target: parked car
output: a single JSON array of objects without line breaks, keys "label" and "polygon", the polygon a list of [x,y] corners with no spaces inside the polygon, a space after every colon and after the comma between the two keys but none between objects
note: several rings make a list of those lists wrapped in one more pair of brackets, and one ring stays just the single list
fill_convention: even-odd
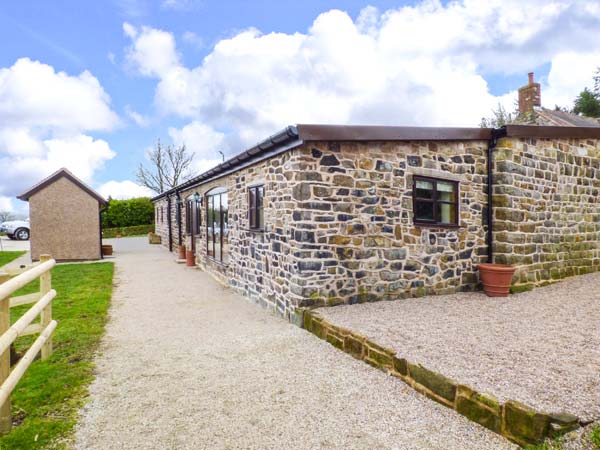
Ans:
[{"label": "parked car", "polygon": [[29,221],[15,220],[13,221],[8,221],[0,224],[0,232],[6,233],[9,238],[15,240],[28,240],[30,237],[30,226]]}]

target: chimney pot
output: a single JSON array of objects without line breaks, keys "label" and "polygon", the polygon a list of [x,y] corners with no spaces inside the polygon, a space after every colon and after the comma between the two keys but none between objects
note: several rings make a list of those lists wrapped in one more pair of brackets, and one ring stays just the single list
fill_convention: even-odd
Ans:
[{"label": "chimney pot", "polygon": [[529,85],[532,85],[534,82],[534,72],[529,72],[528,75]]}]

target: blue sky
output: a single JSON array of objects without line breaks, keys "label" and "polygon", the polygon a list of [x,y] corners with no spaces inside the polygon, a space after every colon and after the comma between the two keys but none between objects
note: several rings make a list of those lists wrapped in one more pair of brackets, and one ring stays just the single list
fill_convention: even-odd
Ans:
[{"label": "blue sky", "polygon": [[[292,122],[370,123],[473,126],[499,102],[511,108],[517,88],[526,82],[526,72],[533,70],[543,86],[544,106],[567,105],[591,79],[594,67],[600,65],[600,13],[597,1],[557,0],[553,2],[473,1],[446,3],[431,1],[313,1],[105,0],[100,2],[28,1],[4,2],[0,8],[0,70],[5,71],[5,81],[0,74],[0,102],[18,105],[15,111],[0,110],[0,120],[11,125],[0,126],[0,165],[14,167],[13,176],[0,181],[0,209],[22,209],[13,195],[72,158],[74,172],[106,194],[125,196],[137,193],[130,182],[136,167],[144,158],[144,151],[159,138],[165,142],[186,143],[197,154],[197,170],[207,169],[215,160],[217,147],[230,155]],[[69,111],[58,114],[65,122],[56,124],[47,110],[62,102]],[[57,96],[38,106],[34,99],[54,88]],[[90,96],[80,100],[83,90]]]}]

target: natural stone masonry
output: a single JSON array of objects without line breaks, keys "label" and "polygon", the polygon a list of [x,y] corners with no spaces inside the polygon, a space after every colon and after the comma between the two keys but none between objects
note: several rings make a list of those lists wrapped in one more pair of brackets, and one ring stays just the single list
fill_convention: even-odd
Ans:
[{"label": "natural stone masonry", "polygon": [[[180,193],[182,200],[197,192],[203,197],[211,188],[220,187],[227,189],[229,212],[229,263],[219,265],[206,252],[206,209],[202,208],[202,228],[196,240],[197,263],[225,283],[283,317],[298,323],[297,307],[328,306],[468,291],[480,289],[476,265],[487,260],[486,229],[487,140],[454,141],[311,142]],[[596,271],[600,266],[600,140],[565,139],[502,138],[494,151],[493,204],[494,262],[516,266],[513,291],[525,290],[568,276]],[[420,226],[414,224],[412,189],[415,174],[459,182],[459,222],[457,227]],[[248,220],[248,186],[264,184],[264,231],[250,231]],[[168,246],[167,202],[164,197],[155,202],[160,218],[155,231]],[[172,195],[171,228],[174,252],[178,241],[176,198]],[[183,243],[191,248],[191,240],[183,230]],[[180,215],[185,225],[185,207]]]},{"label": "natural stone masonry", "polygon": [[597,271],[600,267],[600,145],[599,140],[579,139],[504,138],[499,140],[494,156],[494,184],[493,193],[494,215],[494,263],[516,265],[513,291],[522,291],[567,277]]},{"label": "natural stone masonry", "polygon": [[[229,207],[229,265],[216,264],[206,253],[206,212],[203,208],[201,234],[196,237],[197,263],[224,282],[266,307],[294,322],[298,321],[297,307],[351,303],[437,294],[477,289],[476,265],[486,259],[485,230],[483,207],[485,200],[485,161],[486,141],[436,142],[349,143],[313,142],[181,193],[182,200],[197,192],[202,196],[216,186],[227,188]],[[457,228],[421,227],[414,225],[412,211],[412,179],[414,175],[434,176],[460,182],[460,222]],[[264,184],[264,204],[265,230],[249,231],[247,187],[255,184]],[[154,203],[157,209],[163,208],[164,220],[157,223],[156,230],[164,245],[168,245],[167,200],[162,198]],[[175,199],[173,195],[171,212],[174,252],[178,235]],[[189,249],[191,242],[184,232],[184,241]],[[185,208],[182,208],[182,224],[185,224]]]},{"label": "natural stone masonry", "polygon": [[397,356],[394,350],[383,347],[363,336],[330,323],[314,310],[303,309],[303,325],[305,329],[349,354],[402,380],[419,392],[470,419],[520,445],[537,444],[543,442],[548,437],[555,437],[578,428],[584,424],[578,417],[566,413],[550,414],[534,410],[518,402],[510,400],[501,404],[493,395],[479,393],[470,387],[458,383],[419,364],[415,364]]},{"label": "natural stone masonry", "polygon": [[[477,289],[476,265],[486,259],[484,215],[487,141],[467,142],[334,142],[313,142],[300,152],[292,192],[297,203],[293,215],[294,232],[291,241],[298,266],[296,281],[291,290],[303,299],[300,306],[331,305],[446,293]],[[413,219],[412,190],[414,175],[426,175],[460,182],[460,218],[458,228],[427,227],[416,226]]]}]

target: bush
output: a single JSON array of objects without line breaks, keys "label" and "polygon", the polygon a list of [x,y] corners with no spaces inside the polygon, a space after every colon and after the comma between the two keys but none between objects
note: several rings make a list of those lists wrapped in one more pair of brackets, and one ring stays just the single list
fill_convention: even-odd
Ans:
[{"label": "bush", "polygon": [[150,232],[154,232],[154,223],[149,225],[142,225],[127,227],[103,228],[103,238],[113,238],[117,236],[115,235],[120,235],[124,237],[131,236],[139,236],[146,235]]},{"label": "bush", "polygon": [[125,200],[121,200],[109,199],[108,208],[102,213],[102,225],[104,228],[127,227],[153,224],[154,220],[154,207],[149,197],[142,197]]}]

